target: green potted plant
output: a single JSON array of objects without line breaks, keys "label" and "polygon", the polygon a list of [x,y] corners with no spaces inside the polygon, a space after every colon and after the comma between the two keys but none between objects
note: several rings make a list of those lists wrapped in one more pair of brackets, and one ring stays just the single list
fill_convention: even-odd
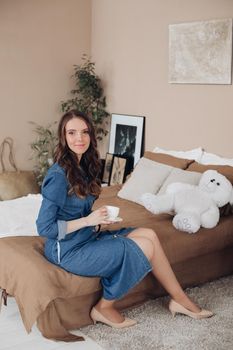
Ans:
[{"label": "green potted plant", "polygon": [[61,102],[61,107],[63,112],[67,112],[71,109],[77,109],[81,112],[84,112],[92,118],[96,131],[97,139],[102,140],[104,136],[106,136],[108,132],[106,129],[104,124],[108,121],[109,114],[106,110],[106,98],[104,95],[103,88],[101,83],[101,79],[96,75],[95,70],[95,63],[91,62],[87,55],[83,55],[82,59],[83,63],[80,65],[74,65],[74,74],[72,77],[74,80],[75,87],[71,91],[72,98]]},{"label": "green potted plant", "polygon": [[[108,132],[105,127],[105,125],[108,121],[109,114],[106,110],[106,98],[104,95],[100,79],[95,72],[95,63],[91,62],[87,55],[82,56],[83,63],[80,65],[74,65],[74,73],[73,77],[75,82],[75,88],[71,92],[72,97],[66,101],[62,101],[61,106],[62,112],[66,112],[71,109],[76,109],[87,114],[92,118],[96,131],[97,139],[102,140],[104,136],[106,136]],[[33,152],[33,158],[35,161],[35,171],[38,184],[41,185],[48,168],[52,165],[55,146],[57,142],[57,137],[54,128],[56,122],[49,124],[46,126],[42,126],[34,122],[30,122],[34,127],[34,131],[37,135],[36,140],[31,143],[30,146]]]},{"label": "green potted plant", "polygon": [[56,142],[57,144],[57,137],[56,132],[54,129],[56,122],[49,124],[46,126],[41,126],[34,122],[30,122],[34,127],[33,131],[37,134],[37,139],[30,144],[33,153],[33,157],[32,157],[35,161],[35,168],[34,168],[38,185],[41,186],[43,179],[46,174],[48,169],[53,163],[53,158]]}]

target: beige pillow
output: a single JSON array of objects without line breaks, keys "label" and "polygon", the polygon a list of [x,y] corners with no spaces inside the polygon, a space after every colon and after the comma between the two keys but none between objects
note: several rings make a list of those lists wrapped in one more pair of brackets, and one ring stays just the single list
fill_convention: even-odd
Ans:
[{"label": "beige pillow", "polygon": [[192,172],[183,170],[176,168],[174,168],[164,182],[157,194],[164,194],[168,185],[172,183],[177,182],[186,183],[192,185],[197,185],[202,174],[197,172]]},{"label": "beige pillow", "polygon": [[142,194],[147,192],[156,194],[163,183],[170,173],[172,171],[173,167],[163,164],[155,162],[146,158],[142,157],[133,171],[130,177],[118,193],[118,197],[125,199],[135,202],[142,205],[140,198]]}]

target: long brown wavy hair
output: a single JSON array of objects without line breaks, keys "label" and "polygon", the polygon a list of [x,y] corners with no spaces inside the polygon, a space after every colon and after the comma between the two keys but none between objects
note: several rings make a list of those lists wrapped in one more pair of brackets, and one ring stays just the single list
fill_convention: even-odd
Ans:
[{"label": "long brown wavy hair", "polygon": [[[54,160],[56,162],[65,170],[68,181],[70,185],[69,194],[73,194],[74,193],[81,197],[85,197],[89,194],[91,194],[98,197],[101,191],[101,182],[99,178],[101,170],[101,163],[98,151],[97,150],[97,143],[93,124],[89,117],[77,110],[70,110],[62,116],[58,126],[58,143],[55,149]],[[78,118],[83,120],[86,124],[88,128],[90,139],[90,145],[87,151],[82,155],[80,163],[77,156],[68,146],[66,140],[66,123],[74,118]]]}]

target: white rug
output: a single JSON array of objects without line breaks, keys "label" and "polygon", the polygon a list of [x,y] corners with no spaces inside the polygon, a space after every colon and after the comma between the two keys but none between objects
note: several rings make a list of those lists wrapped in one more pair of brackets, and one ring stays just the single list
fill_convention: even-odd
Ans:
[{"label": "white rug", "polygon": [[0,315],[0,350],[103,350],[103,348],[91,339],[83,334],[78,330],[73,332],[74,334],[85,336],[85,341],[71,343],[67,343],[60,341],[56,341],[47,339],[42,336],[36,325],[34,325],[30,334],[27,333],[23,325],[17,305],[15,299],[9,297],[7,307],[3,305]]},{"label": "white rug", "polygon": [[94,340],[106,350],[196,350],[229,350],[233,349],[233,275],[203,285],[187,290],[188,294],[203,307],[212,310],[216,315],[210,319],[198,320],[194,320],[186,316],[178,315],[173,318],[167,309],[168,297],[160,298],[150,301],[139,307],[125,313],[127,316],[138,320],[138,324],[131,328],[120,330],[113,329],[99,323],[95,326],[90,326],[82,328],[82,332],[90,337]]}]

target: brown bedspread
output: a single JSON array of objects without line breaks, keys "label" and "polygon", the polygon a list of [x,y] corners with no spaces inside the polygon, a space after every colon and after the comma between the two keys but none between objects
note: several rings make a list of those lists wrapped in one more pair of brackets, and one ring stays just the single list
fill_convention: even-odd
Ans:
[{"label": "brown bedspread", "polygon": [[106,189],[96,203],[94,207],[98,207],[105,204],[110,205],[115,205],[120,207],[120,211],[119,216],[123,218],[123,222],[118,223],[111,226],[111,229],[118,228],[123,226],[127,227],[131,226],[136,227],[146,227],[154,229],[156,233],[157,233],[171,264],[177,263],[194,257],[203,255],[220,250],[228,246],[233,246],[233,215],[222,218],[217,226],[213,229],[200,229],[197,234],[190,234],[176,230],[172,224],[172,218],[169,214],[154,215],[145,209],[140,205],[127,200],[122,199],[116,196],[121,186],[113,186]]},{"label": "brown bedspread", "polygon": [[[76,276],[48,262],[43,255],[44,240],[40,237],[20,237],[0,238],[0,288],[6,289],[7,293],[15,297],[26,329],[29,333],[33,324],[39,320],[39,327],[45,337],[70,341],[79,339],[71,334],[66,330],[90,323],[89,310],[94,301],[100,294],[101,286],[98,278],[91,278]],[[101,196],[95,204],[95,208],[105,204],[121,206],[119,215],[123,218],[123,222],[111,225],[111,229],[128,226],[153,228],[157,233],[169,259],[176,272],[181,275],[181,283],[185,286],[217,277],[233,271],[232,259],[224,266],[224,252],[216,262],[213,273],[210,267],[203,266],[203,271],[196,261],[214,261],[212,260],[202,260],[202,257],[212,257],[213,254],[230,249],[229,256],[233,256],[233,216],[223,217],[216,228],[211,230],[201,229],[197,234],[193,235],[177,231],[172,225],[170,215],[153,215],[139,205],[116,197],[119,186],[105,188]],[[74,315],[75,321],[71,321],[67,315],[67,321],[63,321],[58,309],[64,310],[64,300],[70,301],[74,300],[80,313]],[[185,272],[181,271],[188,261],[192,269]],[[195,275],[195,268],[197,264],[197,278],[190,278],[190,271]],[[80,311],[85,304],[86,296],[90,296],[86,309]],[[123,307],[135,304],[132,300],[128,300]],[[47,319],[49,319],[51,329],[48,330],[48,324]],[[86,314],[82,321],[82,312]],[[51,320],[54,320],[54,325],[51,325]],[[143,288],[148,288],[147,283]],[[156,291],[152,295],[157,295]],[[78,299],[80,304],[76,304]],[[56,304],[57,300],[61,302]]]},{"label": "brown bedspread", "polygon": [[25,328],[29,332],[40,314],[44,311],[50,302],[58,298],[72,298],[78,295],[80,296],[95,292],[101,289],[99,278],[90,278],[74,275],[52,264],[45,259],[43,255],[44,240],[40,237],[19,237],[0,238],[0,287],[6,289],[7,293],[14,296],[18,305]]}]

